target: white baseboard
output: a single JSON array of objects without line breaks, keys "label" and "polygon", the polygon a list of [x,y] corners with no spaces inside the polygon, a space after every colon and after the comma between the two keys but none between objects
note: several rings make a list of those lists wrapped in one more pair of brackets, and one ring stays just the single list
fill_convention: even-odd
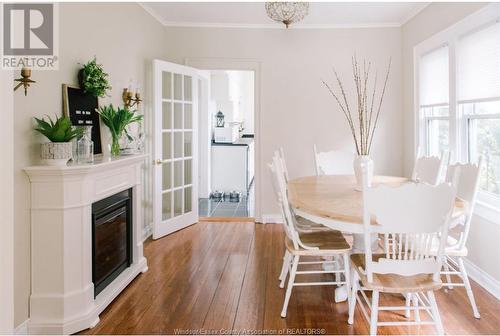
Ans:
[{"label": "white baseboard", "polygon": [[281,224],[283,223],[282,216],[279,214],[264,214],[260,220],[257,220],[257,222],[265,224]]},{"label": "white baseboard", "polygon": [[14,329],[14,334],[17,335],[28,335],[28,327],[29,319],[27,319]]},{"label": "white baseboard", "polygon": [[500,301],[500,281],[494,278],[490,275],[467,259],[464,258],[464,263],[469,277],[494,296]]},{"label": "white baseboard", "polygon": [[152,231],[153,223],[151,223],[147,225],[143,228],[143,237],[142,241],[144,244],[144,241],[148,239],[152,234]]}]

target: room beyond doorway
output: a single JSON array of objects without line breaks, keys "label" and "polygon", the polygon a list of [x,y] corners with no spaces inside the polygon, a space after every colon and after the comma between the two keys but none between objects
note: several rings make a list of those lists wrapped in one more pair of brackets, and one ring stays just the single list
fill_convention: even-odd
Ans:
[{"label": "room beyond doorway", "polygon": [[206,160],[200,160],[200,186],[206,186],[199,189],[199,216],[203,218],[254,218],[255,209],[254,175],[255,137],[255,71],[237,70],[206,70],[208,110],[199,112],[205,114],[200,116],[200,157],[206,157]]}]

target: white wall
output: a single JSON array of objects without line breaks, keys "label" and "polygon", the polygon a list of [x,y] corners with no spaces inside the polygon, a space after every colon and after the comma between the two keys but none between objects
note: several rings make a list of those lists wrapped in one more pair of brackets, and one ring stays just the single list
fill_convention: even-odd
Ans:
[{"label": "white wall", "polygon": [[[410,172],[413,166],[414,158],[413,154],[415,144],[414,121],[415,114],[414,107],[413,47],[483,7],[485,3],[433,3],[402,27],[403,53],[403,62],[404,66],[403,75],[404,98],[403,102],[404,120],[404,136],[405,172]],[[468,259],[474,264],[500,283],[500,256],[498,244],[500,237],[500,218],[490,220],[475,214],[473,219],[468,243],[469,255]],[[475,213],[480,213],[480,206]]]},{"label": "white wall", "polygon": [[[78,63],[84,63],[96,55],[98,61],[110,75],[111,86],[110,97],[101,100],[100,105],[111,102],[116,105],[121,104],[121,90],[128,85],[130,78],[136,80],[145,92],[149,92],[148,72],[154,58],[165,59],[164,55],[168,45],[164,43],[164,28],[138,5],[133,3],[107,4],[76,4],[60,3],[60,65],[58,71],[33,71],[33,79],[37,81],[30,89],[27,97],[16,93],[15,100],[15,190],[15,318],[16,326],[28,318],[28,302],[30,291],[30,188],[28,178],[21,169],[26,166],[38,163],[40,138],[32,129],[33,116],[62,115],[62,105],[61,84],[77,84],[77,72],[80,67]],[[142,110],[147,114],[146,122],[150,122],[151,97],[146,95]],[[145,199],[146,214],[150,214],[151,199]],[[146,181],[145,188],[149,194],[150,181]],[[147,169],[145,177],[152,176]],[[146,218],[146,223],[150,222],[151,218]]]},{"label": "white wall", "polygon": [[[13,178],[14,168],[13,160],[14,152],[14,141],[13,126],[14,122],[13,103],[13,73],[9,71],[0,70],[0,100],[1,104],[0,111],[2,123],[0,130],[1,158],[4,160],[0,166],[0,184],[2,191],[0,199],[0,212],[2,216],[0,223],[0,270],[0,309],[0,334],[12,334],[14,329],[14,202],[13,198],[14,188]],[[22,94],[19,90],[18,94]]]},{"label": "white wall", "polygon": [[[224,114],[226,122],[242,122],[245,128],[243,134],[254,134],[254,75],[253,71],[217,70],[211,71],[211,90],[212,98],[216,104],[216,114],[220,109]],[[215,121],[215,114],[213,118]]]},{"label": "white wall", "polygon": [[351,80],[351,56],[356,52],[359,58],[368,57],[383,72],[390,56],[394,62],[378,131],[375,140],[373,153],[376,173],[398,175],[402,173],[402,116],[401,33],[399,28],[318,30],[312,29],[307,30],[198,28],[167,28],[167,43],[176,47],[167,50],[169,62],[184,63],[186,59],[221,58],[248,60],[260,62],[260,123],[256,128],[256,136],[260,141],[262,154],[261,161],[256,163],[256,169],[262,177],[262,188],[255,197],[261,197],[262,214],[274,214],[278,213],[271,188],[270,177],[265,164],[270,161],[273,150],[283,145],[292,176],[314,174],[312,147],[315,142],[323,149],[334,148],[353,150],[353,146],[348,128],[341,113],[322,84],[321,79],[333,80],[331,69],[334,64],[343,76]]}]

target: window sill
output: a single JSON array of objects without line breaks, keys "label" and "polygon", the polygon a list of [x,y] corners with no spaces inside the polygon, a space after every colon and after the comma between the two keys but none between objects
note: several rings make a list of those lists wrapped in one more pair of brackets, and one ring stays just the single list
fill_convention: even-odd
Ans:
[{"label": "window sill", "polygon": [[500,209],[489,204],[483,201],[482,201],[477,200],[476,205],[474,210],[474,214],[495,224],[500,225]]}]

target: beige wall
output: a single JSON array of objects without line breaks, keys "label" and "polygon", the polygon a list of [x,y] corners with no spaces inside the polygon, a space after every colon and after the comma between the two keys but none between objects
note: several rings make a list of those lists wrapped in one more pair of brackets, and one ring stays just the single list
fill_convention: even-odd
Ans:
[{"label": "beige wall", "polygon": [[[415,139],[414,128],[414,111],[413,88],[414,80],[413,47],[483,7],[485,3],[433,3],[402,27],[403,54],[403,76],[404,98],[403,102],[404,120],[404,171],[409,174],[413,166]],[[498,252],[498,242],[500,238],[500,223],[498,219],[496,223],[476,215],[473,219],[467,247],[469,248],[469,260],[497,280],[500,281],[500,256]],[[477,209],[476,213],[481,210]]]},{"label": "beige wall", "polygon": [[0,132],[0,156],[5,161],[0,166],[0,184],[2,191],[0,198],[0,212],[2,216],[0,223],[0,267],[2,271],[0,275],[0,334],[12,334],[14,326],[14,296],[13,292],[14,284],[14,204],[13,198],[14,188],[13,178],[14,166],[12,159],[14,151],[13,137],[13,125],[14,121],[13,104],[13,75],[12,71],[8,71],[0,70],[0,100],[1,104],[0,111],[2,122]]},{"label": "beige wall", "polygon": [[262,215],[278,213],[271,188],[270,177],[265,164],[271,160],[272,151],[283,145],[291,176],[314,174],[312,147],[315,142],[323,150],[336,148],[353,151],[353,146],[349,131],[341,113],[322,83],[322,79],[332,81],[332,66],[336,66],[341,75],[351,82],[351,56],[356,52],[359,58],[366,57],[374,62],[380,73],[384,72],[388,59],[392,57],[393,65],[382,115],[373,151],[376,173],[402,174],[402,114],[401,34],[399,28],[318,30],[302,29],[235,29],[213,28],[166,28],[168,47],[168,61],[183,63],[186,58],[227,58],[259,61],[261,65],[260,88],[260,134],[256,125],[256,136],[261,141],[262,160],[256,167],[262,177],[262,189],[257,196],[262,198]]},{"label": "beige wall", "polygon": [[[20,92],[15,95],[15,207],[15,264],[15,321],[17,326],[28,318],[28,301],[30,290],[30,196],[29,181],[21,168],[38,163],[40,136],[34,134],[32,129],[34,116],[40,117],[46,115],[62,115],[62,105],[61,84],[77,84],[78,63],[84,63],[96,55],[99,61],[110,75],[110,81],[113,88],[110,92],[111,97],[101,100],[100,103],[112,102],[116,105],[121,103],[121,90],[127,86],[130,78],[137,80],[146,93],[148,89],[147,73],[153,58],[165,58],[164,28],[137,4],[60,4],[60,62],[59,71],[33,71],[33,77],[37,82],[29,91],[28,96],[24,97]],[[149,109],[149,97],[145,96],[144,109]]]}]

